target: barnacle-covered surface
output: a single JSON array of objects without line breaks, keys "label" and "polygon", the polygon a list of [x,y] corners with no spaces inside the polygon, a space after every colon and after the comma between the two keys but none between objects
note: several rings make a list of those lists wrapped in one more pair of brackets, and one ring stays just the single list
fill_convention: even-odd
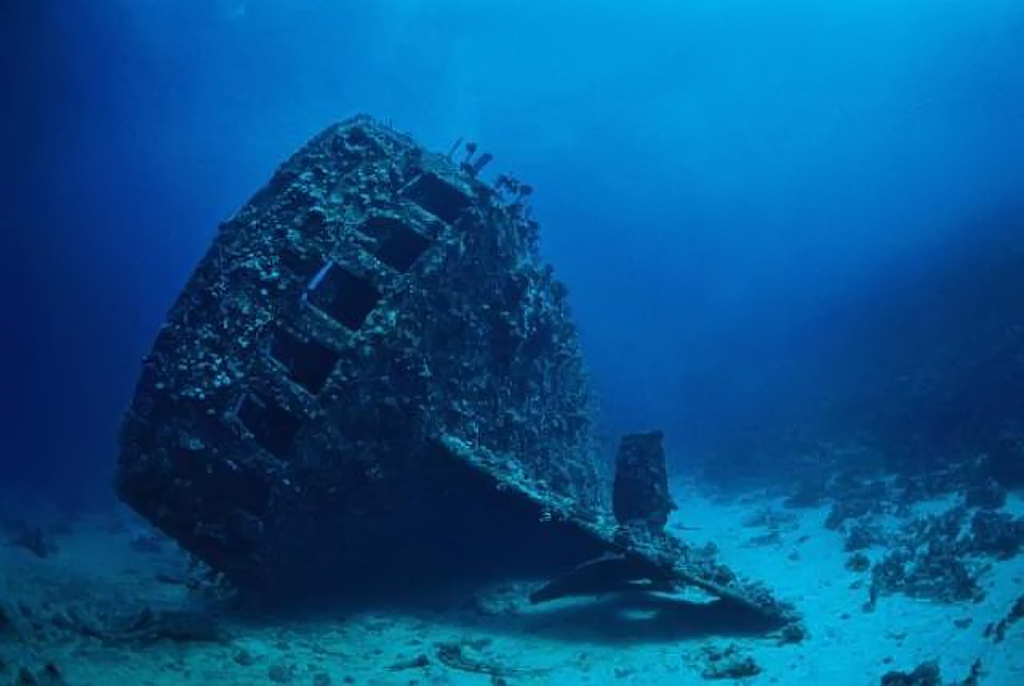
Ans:
[{"label": "barnacle-covered surface", "polygon": [[[332,574],[374,572],[387,535],[415,541],[417,530],[450,525],[433,518],[445,489],[432,483],[424,453],[430,438],[445,434],[505,455],[533,488],[595,513],[605,510],[591,452],[590,397],[575,331],[567,315],[564,288],[537,255],[537,228],[524,202],[529,189],[505,176],[492,186],[477,179],[471,164],[426,152],[408,138],[368,118],[358,117],[326,130],[293,156],[243,209],[224,224],[161,329],[124,422],[118,488],[123,498],[197,555],[240,581],[257,581],[296,566]],[[422,552],[396,545],[381,555]]]},{"label": "barnacle-covered surface", "polygon": [[484,157],[460,159],[426,152],[407,137],[364,116],[330,128],[294,155],[238,214],[225,223],[170,313],[147,360],[123,426],[117,488],[122,498],[192,553],[240,585],[277,591],[437,578],[520,562],[530,556],[557,564],[574,563],[609,550],[632,556],[660,579],[697,586],[780,618],[791,619],[790,609],[660,531],[630,531],[616,523],[594,454],[590,394],[575,330],[567,311],[566,291],[537,253],[538,227],[525,204],[530,188],[506,175],[490,186],[476,177]]}]

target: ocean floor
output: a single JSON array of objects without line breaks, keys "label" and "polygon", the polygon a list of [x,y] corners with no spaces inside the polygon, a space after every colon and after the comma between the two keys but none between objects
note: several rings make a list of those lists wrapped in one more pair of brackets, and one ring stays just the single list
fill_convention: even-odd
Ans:
[{"label": "ocean floor", "polygon": [[[946,685],[964,683],[977,659],[983,667],[978,683],[1005,686],[1024,684],[1024,622],[1008,625],[1001,641],[985,635],[986,627],[1004,618],[1024,589],[1024,555],[990,561],[980,575],[984,599],[946,603],[885,594],[868,609],[869,572],[848,570],[843,534],[825,527],[829,506],[786,510],[779,501],[757,493],[726,500],[701,495],[691,484],[673,484],[680,509],[668,526],[690,543],[715,542],[725,563],[741,573],[764,581],[802,612],[810,635],[800,643],[780,645],[778,639],[755,634],[707,605],[677,602],[660,596],[565,600],[534,607],[523,601],[523,587],[509,584],[472,597],[451,595],[421,608],[316,608],[290,613],[212,609],[201,589],[189,588],[185,557],[125,511],[73,519],[42,515],[47,539],[34,553],[22,545],[0,545],[0,684],[65,683],[76,686],[208,684],[389,685],[611,684],[685,686],[691,684],[827,684],[834,686],[878,684],[885,672],[911,670],[923,662],[937,659]],[[946,511],[953,501],[924,501],[900,516]],[[1004,510],[1024,515],[1024,499],[1011,493]],[[753,674],[733,679],[725,664]],[[32,682],[18,675],[19,665],[30,665]],[[862,552],[874,561],[883,551],[869,547]]]}]

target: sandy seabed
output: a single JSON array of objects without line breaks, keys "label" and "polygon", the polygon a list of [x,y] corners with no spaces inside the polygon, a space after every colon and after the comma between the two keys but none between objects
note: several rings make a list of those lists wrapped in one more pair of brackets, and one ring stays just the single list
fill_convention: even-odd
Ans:
[{"label": "sandy seabed", "polygon": [[[0,547],[0,600],[40,625],[71,607],[101,607],[111,614],[136,612],[136,608],[179,611],[210,626],[183,632],[188,640],[123,641],[53,632],[51,641],[44,625],[30,644],[7,640],[7,666],[0,671],[0,683],[20,684],[15,662],[58,665],[63,682],[37,671],[38,683],[66,683],[75,686],[170,686],[180,684],[258,685],[262,684],[402,686],[423,685],[608,684],[666,686],[701,684],[825,684],[837,686],[878,684],[884,672],[912,669],[924,661],[939,660],[945,683],[959,683],[979,658],[984,666],[983,686],[1024,686],[1024,622],[1012,625],[1001,643],[983,635],[986,626],[1004,617],[1015,599],[1024,594],[1024,556],[994,562],[981,578],[986,595],[982,602],[945,604],[892,595],[882,597],[873,611],[866,611],[868,573],[847,570],[842,535],[824,528],[827,507],[789,511],[784,526],[751,526],[751,511],[782,511],[780,502],[755,494],[726,502],[701,496],[687,483],[672,485],[681,507],[668,526],[694,545],[713,540],[732,569],[768,583],[781,598],[793,602],[804,616],[809,635],[800,643],[782,645],[698,604],[680,604],[663,597],[582,598],[535,606],[522,602],[522,587],[501,586],[482,596],[444,599],[427,608],[313,609],[300,614],[222,611],[210,616],[184,584],[187,560],[170,543],[140,547],[149,534],[128,512],[83,517],[53,535],[57,550],[43,559],[18,546]],[[709,680],[706,673],[712,653],[752,659],[760,671],[746,678]],[[943,511],[951,502],[931,501],[914,506],[919,513]],[[1005,510],[1024,514],[1024,498],[1011,494]],[[874,559],[883,551],[868,549]]]}]

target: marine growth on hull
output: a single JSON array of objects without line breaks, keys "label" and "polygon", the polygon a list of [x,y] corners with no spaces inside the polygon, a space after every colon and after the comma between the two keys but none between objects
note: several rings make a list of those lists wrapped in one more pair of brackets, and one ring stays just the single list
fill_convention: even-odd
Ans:
[{"label": "marine growth on hull", "polygon": [[537,254],[538,227],[527,206],[530,187],[506,175],[486,184],[478,175],[491,158],[472,147],[438,155],[369,117],[358,117],[325,130],[292,156],[246,206],[223,225],[166,319],[145,364],[122,430],[117,490],[127,503],[189,551],[239,586],[278,596],[316,589],[378,588],[507,574],[526,563],[550,573],[551,583],[536,592],[535,599],[627,589],[663,590],[695,585],[780,627],[796,620],[793,611],[756,585],[663,531],[670,508],[660,433],[625,438],[614,483],[601,473],[593,432],[592,398],[564,287]]}]

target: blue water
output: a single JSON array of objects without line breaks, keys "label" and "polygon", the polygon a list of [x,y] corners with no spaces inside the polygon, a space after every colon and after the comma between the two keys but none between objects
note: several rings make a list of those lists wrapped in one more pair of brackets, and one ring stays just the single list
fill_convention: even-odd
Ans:
[{"label": "blue water", "polygon": [[[109,498],[118,422],[159,325],[222,220],[245,202],[292,151],[330,123],[362,111],[386,120],[432,149],[445,150],[461,136],[495,155],[492,171],[511,171],[534,186],[544,254],[570,288],[572,306],[601,400],[603,433],[612,444],[623,431],[665,429],[674,468],[683,471],[726,451],[741,471],[752,446],[784,452],[789,441],[846,441],[884,424],[889,438],[912,415],[914,436],[948,446],[941,411],[874,412],[895,383],[942,342],[948,359],[984,355],[993,331],[1006,331],[1022,314],[1019,271],[991,266],[1014,251],[1024,206],[1024,6],[1018,0],[676,1],[404,0],[3,0],[0,4],[0,322],[0,479],[23,494],[90,502]],[[950,365],[938,361],[929,376],[951,416],[1004,409],[1021,400],[990,371],[981,388],[939,377]]]},{"label": "blue water", "polygon": [[766,372],[787,354],[784,332],[823,304],[852,293],[878,270],[920,269],[942,255],[944,237],[974,219],[1019,202],[1024,170],[1024,10],[1014,0],[875,2],[713,2],[561,3],[252,1],[8,2],[4,64],[6,95],[3,159],[19,217],[3,233],[15,243],[7,293],[16,311],[7,318],[12,406],[5,414],[18,442],[13,454],[89,476],[109,470],[114,426],[155,329],[219,222],[248,198],[287,154],[327,124],[361,110],[389,120],[430,146],[444,150],[460,135],[478,141],[496,156],[495,168],[511,170],[534,184],[545,252],[572,289],[573,303],[613,432],[637,425],[696,431],[688,418],[714,404],[725,423],[746,377]]}]

